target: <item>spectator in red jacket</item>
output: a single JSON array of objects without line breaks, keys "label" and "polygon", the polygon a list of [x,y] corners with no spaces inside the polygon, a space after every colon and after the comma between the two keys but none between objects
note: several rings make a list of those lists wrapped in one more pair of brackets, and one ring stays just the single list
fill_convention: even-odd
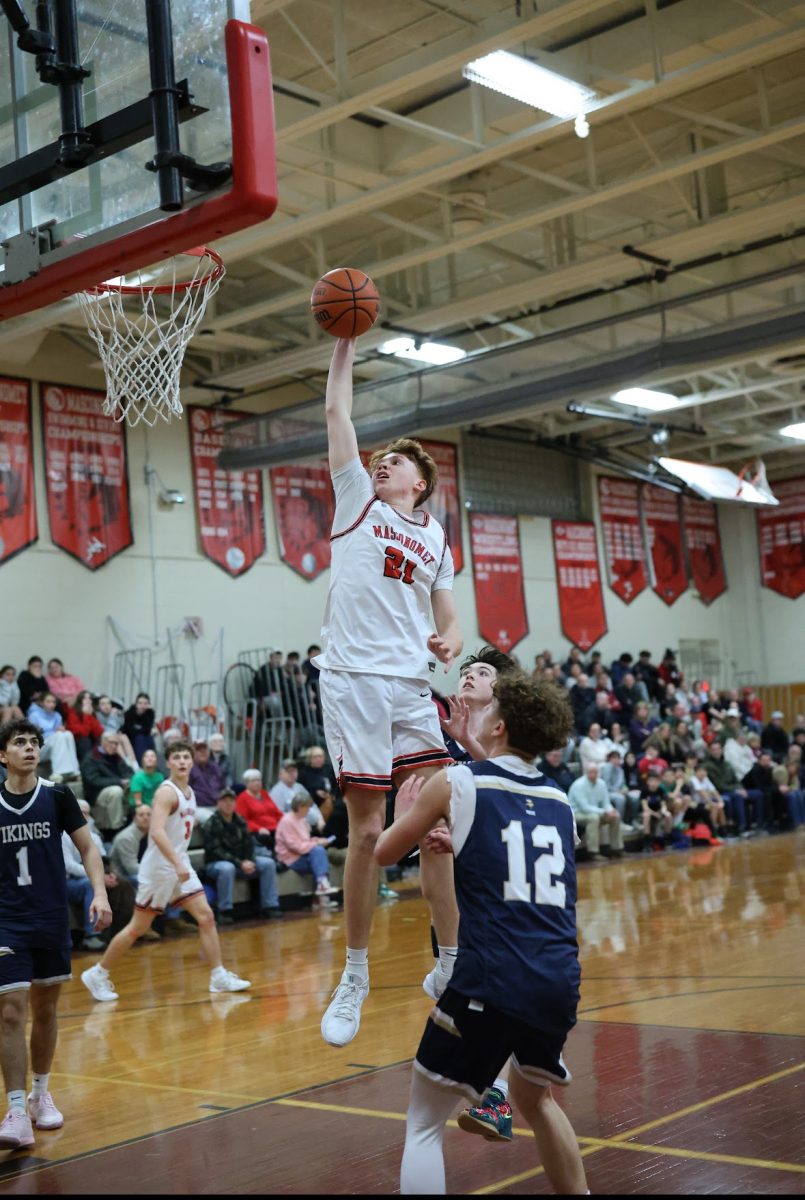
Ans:
[{"label": "spectator in red jacket", "polygon": [[94,704],[91,692],[83,689],[78,695],[75,701],[66,711],[66,729],[73,734],[76,744],[77,754],[79,762],[99,744],[104,731],[94,712]]},{"label": "spectator in red jacket", "polygon": [[661,755],[656,746],[649,743],[645,748],[644,755],[638,762],[638,771],[641,781],[644,782],[650,774],[655,774],[661,776],[664,771],[668,769],[669,764]]},{"label": "spectator in red jacket", "polygon": [[283,814],[264,787],[261,772],[253,768],[245,771],[242,777],[246,788],[237,795],[236,811],[246,822],[249,833],[253,835],[256,842],[270,849],[274,846],[275,831]]}]

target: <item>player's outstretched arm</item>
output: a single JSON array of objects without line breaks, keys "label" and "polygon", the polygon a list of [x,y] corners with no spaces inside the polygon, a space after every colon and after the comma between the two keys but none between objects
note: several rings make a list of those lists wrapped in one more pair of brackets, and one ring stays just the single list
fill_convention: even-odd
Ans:
[{"label": "player's outstretched arm", "polygon": [[81,856],[83,864],[93,888],[93,899],[90,905],[89,914],[90,923],[95,931],[101,931],[111,924],[112,916],[105,885],[105,870],[102,858],[91,836],[88,825],[84,825],[69,835]]},{"label": "player's outstretched arm", "polygon": [[186,867],[180,858],[176,855],[166,831],[167,820],[177,805],[177,800],[172,788],[163,785],[158,788],[155,794],[152,807],[152,814],[149,832],[149,838],[173,867],[182,881],[189,877]]},{"label": "player's outstretched arm", "polygon": [[440,589],[431,593],[431,604],[437,632],[428,638],[428,648],[445,666],[446,672],[463,649],[463,638],[458,623],[458,617],[453,592],[448,589]]},{"label": "player's outstretched arm", "polygon": [[338,339],[332,357],[326,389],[326,417],[328,434],[329,464],[332,473],[358,457],[358,445],[351,417],[353,400],[352,368],[355,350],[355,339]]},{"label": "player's outstretched arm", "polygon": [[449,819],[449,812],[451,789],[445,770],[441,770],[424,782],[420,777],[409,777],[401,786],[396,797],[394,823],[380,835],[375,848],[375,859],[382,866],[392,865],[398,861],[425,837],[429,831],[443,819]]}]

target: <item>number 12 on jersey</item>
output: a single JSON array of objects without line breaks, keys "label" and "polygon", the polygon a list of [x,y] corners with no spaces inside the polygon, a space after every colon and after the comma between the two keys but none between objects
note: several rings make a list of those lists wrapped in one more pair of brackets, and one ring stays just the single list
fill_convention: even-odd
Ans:
[{"label": "number 12 on jersey", "polygon": [[[534,848],[551,851],[539,855],[535,861],[535,903],[561,907],[565,907],[566,891],[564,883],[553,881],[564,872],[565,860],[560,835],[554,826],[537,825],[532,828],[531,841]],[[509,879],[504,882],[504,901],[531,902],[531,886],[527,874],[527,863],[523,824],[519,821],[512,821],[501,833],[501,839],[507,846]]]}]

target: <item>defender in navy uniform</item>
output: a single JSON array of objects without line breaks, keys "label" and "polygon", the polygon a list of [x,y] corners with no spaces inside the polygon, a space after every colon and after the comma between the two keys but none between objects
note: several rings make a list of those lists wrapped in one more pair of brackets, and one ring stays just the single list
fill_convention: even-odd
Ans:
[{"label": "defender in navy uniform", "polygon": [[477,1104],[509,1056],[512,1064],[511,1096],[534,1132],[542,1165],[557,1193],[586,1194],[587,1184],[573,1127],[551,1094],[551,1084],[566,1085],[571,1077],[561,1055],[567,1035],[575,1023],[580,974],[575,922],[575,822],[566,796],[546,781],[532,764],[536,756],[565,741],[572,726],[572,715],[565,692],[553,685],[512,672],[496,680],[492,700],[475,727],[475,738],[487,753],[484,761],[453,766],[426,781],[408,780],[397,794],[397,820],[377,841],[376,860],[384,866],[396,861],[444,818],[451,824],[460,923],[459,949],[450,984],[431,1013],[414,1065],[401,1174],[402,1194],[444,1194],[443,1130],[460,1097]]},{"label": "defender in navy uniform", "polygon": [[[95,894],[89,913],[97,931],[109,926],[112,917],[104,882],[104,866],[77,801],[70,788],[37,777],[42,735],[38,728],[27,720],[15,720],[0,727],[0,761],[9,772],[0,789],[0,1061],[10,1108],[0,1127],[0,1148],[15,1149],[34,1145],[32,1122],[40,1129],[58,1129],[64,1122],[47,1089],[57,1038],[56,1012],[61,983],[71,978],[71,943],[65,868],[62,847],[62,832],[68,832],[79,851]],[[25,1037],[29,993],[32,1014],[31,1047],[33,1089],[26,1102],[27,1055]]]}]

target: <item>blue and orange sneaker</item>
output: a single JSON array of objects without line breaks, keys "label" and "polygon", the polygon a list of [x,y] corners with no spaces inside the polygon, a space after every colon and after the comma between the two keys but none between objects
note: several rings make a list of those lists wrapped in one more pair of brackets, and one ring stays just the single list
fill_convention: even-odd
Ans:
[{"label": "blue and orange sneaker", "polygon": [[462,1111],[458,1117],[458,1126],[466,1132],[478,1134],[491,1141],[512,1141],[512,1110],[507,1100],[499,1090],[493,1087],[486,1093],[481,1104]]}]

